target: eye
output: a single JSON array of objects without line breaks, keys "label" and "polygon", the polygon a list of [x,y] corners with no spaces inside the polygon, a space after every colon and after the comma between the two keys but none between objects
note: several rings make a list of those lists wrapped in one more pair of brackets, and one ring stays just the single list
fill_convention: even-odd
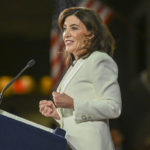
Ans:
[{"label": "eye", "polygon": [[66,29],[66,27],[63,27],[63,33]]},{"label": "eye", "polygon": [[74,30],[78,30],[78,27],[73,27],[70,29]]}]

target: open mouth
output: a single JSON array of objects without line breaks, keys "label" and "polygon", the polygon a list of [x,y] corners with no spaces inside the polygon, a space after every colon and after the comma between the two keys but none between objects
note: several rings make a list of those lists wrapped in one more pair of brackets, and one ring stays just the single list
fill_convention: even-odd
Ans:
[{"label": "open mouth", "polygon": [[67,46],[72,44],[74,42],[71,40],[66,40],[65,43]]}]

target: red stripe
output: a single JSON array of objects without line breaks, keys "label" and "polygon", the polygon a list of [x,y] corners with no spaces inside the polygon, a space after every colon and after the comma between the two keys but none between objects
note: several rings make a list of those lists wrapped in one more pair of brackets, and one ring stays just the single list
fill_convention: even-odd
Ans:
[{"label": "red stripe", "polygon": [[60,46],[59,50],[62,51],[63,51],[65,46],[64,41],[62,41],[60,45]]},{"label": "red stripe", "polygon": [[91,8],[94,3],[94,0],[89,0],[89,2],[87,3],[85,7],[90,8]]},{"label": "red stripe", "polygon": [[108,24],[108,23],[114,14],[115,13],[111,12],[107,15],[108,16],[104,18],[104,23],[107,24]]},{"label": "red stripe", "polygon": [[100,14],[101,13],[103,8],[105,7],[101,5],[100,4],[97,10],[97,13]]},{"label": "red stripe", "polygon": [[59,62],[61,63],[60,70],[57,75],[53,78],[53,82],[55,85],[59,82],[62,77],[62,75],[63,75],[66,68],[65,61],[65,59],[63,59],[63,60]]},{"label": "red stripe", "polygon": [[52,58],[51,63],[51,67],[53,67],[57,64],[58,64],[61,57],[59,53],[58,54],[55,58]]},{"label": "red stripe", "polygon": [[64,72],[65,68],[63,64],[64,63],[60,63],[63,65],[60,67],[60,70],[57,75],[57,77],[56,75],[53,79],[53,83],[56,85],[60,80],[61,79]]},{"label": "red stripe", "polygon": [[49,42],[51,42],[51,46],[55,45],[57,43],[59,36],[60,35],[56,34],[51,37],[51,41]]}]

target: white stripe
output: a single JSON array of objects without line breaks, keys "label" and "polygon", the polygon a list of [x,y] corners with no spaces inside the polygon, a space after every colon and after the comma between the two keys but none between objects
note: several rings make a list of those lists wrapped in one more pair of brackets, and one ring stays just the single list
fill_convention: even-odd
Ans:
[{"label": "white stripe", "polygon": [[55,45],[51,45],[51,50],[50,48],[51,56],[50,60],[51,58],[51,60],[57,56],[58,54],[58,52],[60,52],[62,48],[61,46],[63,41],[62,40],[62,39],[59,34],[59,37]]},{"label": "white stripe", "polygon": [[85,7],[87,4],[88,2],[89,4],[89,0],[82,0],[80,4],[79,2],[79,6],[81,7]]},{"label": "white stripe", "polygon": [[52,74],[51,72],[52,77],[56,77],[60,71],[61,70],[60,67],[61,69],[61,64],[59,60],[59,63],[55,64],[57,65],[52,66]]},{"label": "white stripe", "polygon": [[99,6],[102,6],[100,2],[96,0],[97,1],[94,1],[93,5],[90,7],[97,12],[97,8],[98,10]]},{"label": "white stripe", "polygon": [[109,15],[109,14],[113,13],[109,10],[111,9],[106,8],[104,10],[103,8],[101,15],[100,13],[102,20],[105,20]]},{"label": "white stripe", "polygon": [[[101,17],[103,21],[106,19],[109,14],[111,14],[111,10],[106,6],[104,4],[97,0],[93,1],[95,2],[89,7],[92,9],[96,11]],[[84,1],[84,0],[80,3],[80,6],[84,6],[85,7],[89,2],[89,0]],[[101,11],[98,13],[98,9],[101,5],[103,7]]]}]

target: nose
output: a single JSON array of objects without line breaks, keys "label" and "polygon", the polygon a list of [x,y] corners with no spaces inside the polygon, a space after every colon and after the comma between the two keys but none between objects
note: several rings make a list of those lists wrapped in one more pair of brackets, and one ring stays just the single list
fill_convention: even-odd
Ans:
[{"label": "nose", "polygon": [[63,37],[66,38],[71,36],[71,33],[69,29],[66,29],[63,33]]}]

